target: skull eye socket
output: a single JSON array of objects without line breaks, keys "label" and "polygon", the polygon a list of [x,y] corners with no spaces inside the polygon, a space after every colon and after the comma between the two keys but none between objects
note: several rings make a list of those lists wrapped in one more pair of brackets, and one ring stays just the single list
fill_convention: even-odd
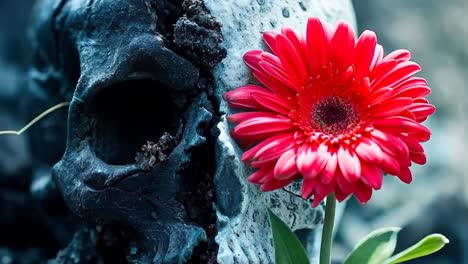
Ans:
[{"label": "skull eye socket", "polygon": [[91,114],[92,122],[90,144],[92,149],[99,158],[108,164],[117,165],[129,164],[134,163],[136,154],[147,141],[157,142],[161,135],[165,132],[175,135],[177,128],[177,108],[172,98],[170,88],[152,80],[143,79],[145,80],[133,80],[121,82],[105,88],[97,94],[91,101],[89,110]]}]

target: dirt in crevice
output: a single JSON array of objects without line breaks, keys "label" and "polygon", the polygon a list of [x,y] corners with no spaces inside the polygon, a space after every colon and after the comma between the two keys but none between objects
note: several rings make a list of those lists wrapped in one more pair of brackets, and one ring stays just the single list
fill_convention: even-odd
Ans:
[{"label": "dirt in crevice", "polygon": [[[181,189],[176,199],[184,206],[189,221],[203,228],[207,236],[207,241],[201,243],[195,248],[191,257],[186,263],[206,263],[213,264],[217,263],[218,246],[215,241],[216,231],[216,213],[215,209],[216,193],[213,179],[216,168],[216,159],[214,151],[216,140],[216,125],[220,116],[218,111],[219,105],[214,95],[214,83],[211,68],[220,62],[226,55],[226,51],[222,46],[221,24],[211,15],[204,5],[202,0],[146,0],[147,6],[154,19],[153,31],[164,40],[165,46],[189,61],[199,69],[199,78],[197,90],[194,95],[186,95],[189,101],[204,93],[207,98],[202,106],[212,114],[213,118],[207,123],[202,123],[197,130],[200,135],[206,138],[206,143],[190,150],[191,161],[186,168],[182,168],[179,174],[181,181]],[[145,161],[150,166],[155,158],[151,159],[152,156],[150,152],[141,154],[141,159]],[[190,101],[183,104],[190,105]]]},{"label": "dirt in crevice", "polygon": [[206,137],[206,143],[198,147],[191,150],[192,162],[181,172],[182,188],[177,199],[184,205],[188,217],[194,222],[205,230],[207,237],[207,242],[202,242],[195,248],[191,258],[185,263],[206,263],[213,264],[217,263],[218,246],[215,241],[216,234],[217,236],[215,203],[216,201],[216,192],[214,184],[214,176],[216,168],[216,159],[214,151],[217,135],[216,125],[219,120],[218,103],[212,94],[213,88],[213,77],[207,72],[201,72],[201,77],[198,85],[200,89],[205,91],[207,98],[203,107],[211,113],[213,117],[209,122],[201,125],[198,130],[200,135]]},{"label": "dirt in crevice", "polygon": [[152,29],[155,34],[163,38],[166,47],[172,50],[182,57],[188,60],[197,67],[204,68],[211,68],[222,60],[226,55],[226,51],[221,45],[223,39],[221,31],[221,24],[209,13],[202,0],[146,0],[146,5],[154,21],[152,25]]},{"label": "dirt in crevice", "polygon": [[[216,135],[213,131],[220,116],[218,112],[219,105],[214,95],[214,89],[213,78],[210,69],[222,60],[226,55],[226,51],[221,45],[223,40],[221,32],[221,25],[209,12],[204,5],[202,0],[146,0],[147,6],[154,19],[153,29],[157,35],[162,37],[167,47],[189,61],[199,69],[199,79],[197,92],[190,98],[196,98],[202,93],[206,94],[207,99],[202,107],[212,113],[213,117],[209,123],[202,123],[197,132],[206,139],[206,143],[200,146],[190,150],[191,160],[187,167],[182,169],[179,174],[182,182],[181,190],[177,198],[184,207],[189,220],[205,230],[207,237],[207,242],[203,242],[195,248],[191,258],[186,263],[216,263],[218,247],[214,239],[217,233],[216,226],[216,212],[214,208],[216,196],[213,180],[215,169],[215,159],[214,152]],[[151,155],[146,155],[150,165]]]},{"label": "dirt in crevice", "polygon": [[145,0],[146,5],[151,15],[153,20],[152,29],[156,34],[162,37],[167,48],[173,49],[174,26],[178,19],[183,16],[184,10],[183,12],[182,4],[183,0]]},{"label": "dirt in crevice", "polygon": [[157,163],[161,163],[166,161],[170,153],[176,145],[176,140],[173,136],[166,132],[165,131],[160,138],[157,143],[149,141],[141,147],[141,152],[137,153],[135,160],[138,167],[144,170],[149,170],[153,168]]},{"label": "dirt in crevice", "polygon": [[222,60],[226,55],[226,51],[221,45],[223,38],[221,31],[221,24],[212,16],[204,5],[202,0],[185,0],[182,5],[186,15],[180,18],[175,25],[174,36],[174,40],[176,51],[196,65],[205,68],[211,68]]}]

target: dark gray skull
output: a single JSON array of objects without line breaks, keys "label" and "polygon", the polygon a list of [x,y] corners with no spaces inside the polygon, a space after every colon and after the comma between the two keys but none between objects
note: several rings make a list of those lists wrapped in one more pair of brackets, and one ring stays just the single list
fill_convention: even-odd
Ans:
[{"label": "dark gray skull", "polygon": [[[40,15],[34,31],[37,35],[39,50],[43,52],[37,60],[37,69],[44,77],[57,80],[64,96],[72,94],[69,112],[67,148],[61,161],[54,166],[53,172],[57,183],[68,205],[74,212],[88,221],[113,223],[127,229],[141,254],[139,259],[149,259],[156,263],[175,263],[187,260],[198,243],[206,238],[206,232],[187,216],[185,205],[180,197],[182,176],[193,177],[200,172],[190,172],[191,150],[205,143],[204,130],[213,115],[203,106],[209,104],[205,95],[197,90],[198,70],[188,61],[164,46],[164,36],[157,31],[158,4],[144,1],[86,1],[76,0],[72,1],[43,1],[36,12]],[[136,153],[149,140],[157,144],[148,144],[135,161]],[[49,87],[39,83],[39,87],[51,92]],[[45,70],[54,71],[49,76]]]},{"label": "dark gray skull", "polygon": [[[181,263],[189,260],[195,247],[201,243],[206,243],[209,251],[217,251],[214,241],[220,246],[216,258],[219,263],[267,263],[272,261],[272,249],[266,212],[266,207],[271,208],[298,233],[310,252],[318,250],[314,238],[318,233],[314,231],[322,219],[322,209],[311,209],[309,201],[304,201],[294,194],[296,187],[264,194],[245,181],[248,171],[240,162],[240,151],[228,136],[228,127],[222,115],[228,111],[221,99],[223,93],[248,82],[248,71],[242,63],[241,56],[246,50],[260,47],[260,32],[285,24],[302,28],[308,16],[317,15],[331,22],[340,17],[350,20],[354,19],[349,1],[242,1],[188,0],[184,1],[128,0],[42,0],[37,7],[33,26],[34,66],[31,72],[31,88],[50,97],[72,100],[69,109],[67,147],[62,159],[53,168],[54,177],[68,205],[73,212],[92,223],[113,224],[124,229],[134,246],[129,255],[129,260],[158,263]],[[219,30],[224,34],[226,53],[220,46]],[[216,195],[216,202],[197,207]],[[208,197],[197,202],[196,193]],[[210,70],[226,54],[226,59]],[[211,86],[210,77],[214,77],[215,87]]]}]

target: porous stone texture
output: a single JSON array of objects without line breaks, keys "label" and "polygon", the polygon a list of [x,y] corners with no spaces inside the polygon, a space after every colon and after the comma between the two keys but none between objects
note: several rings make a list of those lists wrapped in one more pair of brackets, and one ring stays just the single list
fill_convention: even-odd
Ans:
[{"label": "porous stone texture", "polygon": [[[270,208],[292,228],[306,245],[311,257],[311,263],[317,263],[319,237],[323,218],[323,208],[319,206],[315,209],[310,207],[310,201],[305,201],[299,196],[300,182],[281,190],[265,193],[260,192],[259,187],[247,182],[246,177],[253,171],[240,161],[242,151],[229,136],[230,126],[223,115],[217,127],[220,131],[216,146],[217,166],[215,177],[215,184],[218,198],[216,206],[218,221],[218,234],[215,239],[219,245],[218,263],[273,263],[273,251],[271,239],[270,226],[267,219],[266,208]],[[222,45],[227,51],[226,58],[213,69],[215,80],[215,95],[220,105],[220,112],[226,114],[230,112],[222,97],[224,93],[253,81],[249,71],[242,59],[243,54],[250,49],[266,49],[262,41],[262,32],[270,30],[279,30],[284,24],[303,32],[309,17],[316,16],[334,25],[339,20],[344,20],[356,25],[351,2],[346,0],[227,0],[222,2],[215,0],[204,0],[205,5],[213,16],[220,22],[224,40]]]}]

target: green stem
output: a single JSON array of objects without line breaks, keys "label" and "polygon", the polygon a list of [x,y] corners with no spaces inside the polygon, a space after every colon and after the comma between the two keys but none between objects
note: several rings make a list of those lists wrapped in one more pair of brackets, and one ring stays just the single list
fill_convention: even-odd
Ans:
[{"label": "green stem", "polygon": [[330,264],[331,254],[332,239],[335,214],[336,200],[334,193],[328,195],[326,201],[325,216],[322,235],[320,253],[320,264]]}]

